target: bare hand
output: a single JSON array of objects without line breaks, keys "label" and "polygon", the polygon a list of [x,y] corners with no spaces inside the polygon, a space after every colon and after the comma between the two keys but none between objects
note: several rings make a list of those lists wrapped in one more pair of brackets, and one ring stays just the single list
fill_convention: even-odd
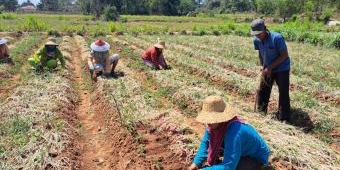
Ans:
[{"label": "bare hand", "polygon": [[266,69],[265,67],[263,71],[264,75],[269,76],[271,75],[272,71],[272,69],[268,67]]},{"label": "bare hand", "polygon": [[200,168],[195,164],[191,164],[190,168],[189,166],[187,170],[198,170]]}]

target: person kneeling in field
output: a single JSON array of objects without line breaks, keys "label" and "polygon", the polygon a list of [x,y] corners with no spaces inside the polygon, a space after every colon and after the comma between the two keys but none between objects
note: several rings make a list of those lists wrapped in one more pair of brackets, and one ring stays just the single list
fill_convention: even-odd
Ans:
[{"label": "person kneeling in field", "polygon": [[6,63],[14,65],[12,64],[14,64],[11,58],[10,59],[9,50],[7,44],[7,40],[3,38],[0,38],[0,63]]},{"label": "person kneeling in field", "polygon": [[163,41],[158,41],[158,43],[151,47],[142,54],[142,58],[144,63],[149,67],[156,70],[163,69],[170,69],[170,68],[167,64],[164,58],[163,51],[164,48],[165,50],[165,42]]},{"label": "person kneeling in field", "polygon": [[43,69],[47,67],[50,70],[57,68],[58,65],[57,60],[57,59],[60,61],[62,69],[63,68],[65,68],[65,61],[63,56],[60,50],[57,48],[58,44],[57,44],[55,39],[51,37],[49,39],[48,37],[48,42],[44,44],[44,46],[39,49],[34,55],[33,57],[28,59],[29,64],[37,70],[35,71],[43,71]]},{"label": "person kneeling in field", "polygon": [[118,53],[111,56],[110,56],[109,52],[110,46],[108,43],[102,40],[97,40],[90,45],[91,50],[92,50],[88,59],[88,66],[90,70],[91,74],[93,80],[96,80],[97,76],[103,74],[107,77],[112,76],[116,76],[115,71],[115,69],[118,63],[119,57]]},{"label": "person kneeling in field", "polygon": [[[228,107],[221,96],[209,96],[204,101],[202,110],[196,118],[197,121],[206,124],[206,129],[199,148],[191,166],[187,170],[196,170],[200,168],[206,169],[235,170],[257,170],[268,163],[268,159],[270,151],[264,140],[252,126],[248,124],[243,120],[237,117],[231,106]],[[207,165],[203,166],[201,165],[206,161]]]}]

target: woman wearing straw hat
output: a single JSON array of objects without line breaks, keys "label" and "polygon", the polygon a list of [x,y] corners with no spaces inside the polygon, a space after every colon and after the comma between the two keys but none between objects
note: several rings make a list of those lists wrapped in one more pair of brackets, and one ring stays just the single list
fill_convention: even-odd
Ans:
[{"label": "woman wearing straw hat", "polygon": [[57,47],[58,45],[56,42],[55,38],[50,37],[49,39],[48,37],[48,42],[44,44],[44,46],[39,49],[35,54],[33,57],[28,59],[29,64],[37,70],[35,71],[41,71],[46,67],[50,70],[54,69],[58,66],[57,62],[57,58],[60,61],[62,68],[65,68],[65,61],[63,56],[61,52]]},{"label": "woman wearing straw hat", "polygon": [[3,38],[0,38],[0,63],[3,63],[14,64],[11,58],[10,59],[9,50],[7,44],[7,40]]},{"label": "woman wearing straw hat", "polygon": [[167,64],[164,58],[163,51],[164,48],[165,50],[165,42],[163,41],[158,41],[158,43],[151,47],[142,54],[142,58],[144,63],[149,67],[153,69],[159,70],[160,69],[168,69],[170,68]]},{"label": "woman wearing straw hat", "polygon": [[196,121],[207,124],[206,129],[199,148],[191,166],[187,170],[195,170],[200,168],[205,161],[207,165],[204,169],[239,170],[256,170],[267,164],[270,151],[264,140],[253,127],[237,117],[234,110],[224,102],[222,96],[209,96],[204,101],[202,110],[196,118]]},{"label": "woman wearing straw hat", "polygon": [[119,57],[118,53],[111,56],[110,56],[109,52],[110,46],[108,43],[102,40],[97,40],[90,45],[91,51],[90,55],[88,59],[88,65],[92,75],[91,75],[94,80],[96,79],[98,74],[104,73],[105,76],[115,76],[115,72],[114,71],[118,63]]}]

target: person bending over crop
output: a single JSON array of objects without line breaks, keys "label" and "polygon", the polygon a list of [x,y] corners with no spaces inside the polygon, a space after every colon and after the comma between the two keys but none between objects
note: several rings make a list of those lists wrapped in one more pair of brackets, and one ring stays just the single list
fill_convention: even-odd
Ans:
[{"label": "person bending over crop", "polygon": [[200,146],[192,163],[188,170],[196,170],[200,168],[207,170],[257,170],[268,163],[268,159],[270,151],[263,138],[258,133],[253,126],[250,125],[243,120],[236,116],[236,114],[232,107],[226,104],[221,96],[209,96],[204,100],[202,110],[196,118],[197,121],[206,124],[206,128]]},{"label": "person bending over crop", "polygon": [[88,66],[90,70],[93,80],[96,80],[97,76],[103,74],[107,77],[110,76],[116,76],[115,71],[115,69],[118,63],[119,57],[118,53],[111,56],[110,56],[109,52],[110,46],[108,43],[102,40],[97,40],[90,45],[91,51],[91,52],[88,59]]},{"label": "person bending over crop", "polygon": [[11,58],[10,59],[9,50],[7,44],[7,40],[3,38],[0,38],[0,63],[3,63],[14,64]]},{"label": "person bending over crop", "polygon": [[166,62],[163,53],[164,48],[165,50],[165,42],[163,41],[158,41],[158,43],[151,47],[146,50],[142,55],[143,62],[149,67],[152,69],[158,70],[161,69],[170,69]]},{"label": "person bending over crop", "polygon": [[63,56],[61,52],[57,47],[58,47],[58,43],[57,45],[55,38],[50,37],[49,39],[48,37],[48,42],[46,43],[35,53],[33,57],[28,59],[29,64],[37,70],[35,71],[43,71],[44,68],[48,68],[50,70],[57,68],[58,65],[57,60],[57,58],[60,62],[62,68],[65,68],[65,61]]}]

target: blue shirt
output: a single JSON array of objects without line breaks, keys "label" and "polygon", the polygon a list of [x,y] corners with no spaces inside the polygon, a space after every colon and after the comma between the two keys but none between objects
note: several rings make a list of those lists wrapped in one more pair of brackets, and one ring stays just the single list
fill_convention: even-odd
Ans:
[{"label": "blue shirt", "polygon": [[[263,164],[267,164],[270,151],[268,147],[263,139],[251,125],[238,122],[232,122],[229,126],[224,136],[224,140],[223,144],[224,150],[222,163],[207,167],[202,169],[209,170],[235,170],[241,157],[244,156],[248,156],[253,158]],[[203,162],[207,159],[208,150],[210,137],[208,131],[206,129],[198,151],[193,161],[196,165],[201,166]]]},{"label": "blue shirt", "polygon": [[[280,52],[287,51],[287,47],[284,38],[280,33],[274,32],[268,32],[268,34],[267,38],[263,41],[262,41],[258,38],[255,36],[253,40],[255,50],[259,50],[260,52],[264,67],[266,67],[270,65],[280,56]],[[273,73],[278,72],[285,71],[290,69],[290,59],[288,56],[282,63],[272,70]]]}]

